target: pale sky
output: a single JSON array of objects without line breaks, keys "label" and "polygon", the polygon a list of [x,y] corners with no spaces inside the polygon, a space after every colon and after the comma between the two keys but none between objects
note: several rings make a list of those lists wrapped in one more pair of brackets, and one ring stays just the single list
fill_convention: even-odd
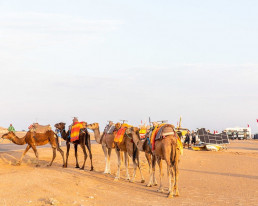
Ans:
[{"label": "pale sky", "polygon": [[92,1],[80,0],[75,1],[55,0],[0,0],[0,84],[1,90],[0,113],[0,126],[7,127],[12,122],[17,130],[27,129],[28,125],[36,121],[42,124],[53,124],[62,121],[70,124],[74,116],[89,123],[99,122],[102,128],[108,120],[117,121],[124,118],[134,125],[151,117],[151,120],[167,120],[171,123],[176,124],[181,114],[183,119],[182,126],[191,129],[202,127],[220,131],[228,127],[246,127],[249,123],[254,133],[258,130],[256,120],[258,113],[256,108],[258,101],[258,1],[254,0],[188,0],[146,1],[96,0]]}]

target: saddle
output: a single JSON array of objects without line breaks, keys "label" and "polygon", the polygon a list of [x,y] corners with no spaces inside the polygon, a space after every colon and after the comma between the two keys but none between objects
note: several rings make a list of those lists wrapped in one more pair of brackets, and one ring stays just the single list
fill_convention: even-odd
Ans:
[{"label": "saddle", "polygon": [[40,125],[37,123],[33,123],[33,124],[28,127],[30,128],[28,128],[30,132],[37,133],[44,133],[51,130],[52,129],[50,125]]},{"label": "saddle", "polygon": [[114,141],[115,143],[119,143],[121,144],[124,140],[124,136],[126,132],[127,129],[131,127],[132,127],[132,126],[125,123],[123,124],[122,124],[120,129],[119,129],[115,135]]},{"label": "saddle", "polygon": [[107,134],[113,134],[114,130],[116,129],[115,126],[116,125],[107,125],[104,130],[104,133]]},{"label": "saddle", "polygon": [[176,134],[174,130],[174,126],[173,125],[164,123],[164,124],[157,125],[153,130],[150,136],[150,144],[152,148],[153,151],[155,148],[155,141],[165,138],[170,135],[174,135]]}]

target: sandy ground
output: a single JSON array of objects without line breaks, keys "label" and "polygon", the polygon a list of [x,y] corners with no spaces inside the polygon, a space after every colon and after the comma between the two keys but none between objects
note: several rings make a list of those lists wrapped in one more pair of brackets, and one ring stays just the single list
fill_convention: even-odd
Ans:
[{"label": "sandy ground", "polygon": [[[62,160],[59,152],[52,167],[47,167],[47,163],[51,160],[52,152],[51,148],[47,148],[39,149],[40,161],[41,167],[35,168],[35,157],[33,152],[29,151],[25,157],[21,166],[16,166],[15,163],[22,153],[22,151],[0,153],[0,205],[5,205],[10,206],[15,205],[73,205],[77,206],[82,205],[172,205],[258,205],[258,141],[240,141],[232,141],[227,150],[217,152],[184,150],[184,154],[181,158],[180,167],[180,176],[179,183],[180,197],[176,197],[171,199],[167,199],[166,194],[157,192],[158,187],[147,188],[145,183],[140,183],[139,171],[135,183],[130,183],[125,180],[125,173],[124,166],[122,166],[121,179],[119,182],[114,181],[117,159],[114,151],[112,151],[111,165],[112,175],[107,175],[103,174],[104,168],[104,156],[100,145],[96,144],[92,145],[94,165],[94,171],[90,173],[89,169],[90,163],[88,158],[86,163],[86,167],[84,171],[75,168],[74,148],[71,149],[68,168],[62,168]],[[141,163],[146,181],[149,180],[148,166],[143,153],[141,153]],[[167,189],[167,176],[165,172],[164,180],[164,184]],[[82,157],[82,153],[79,148],[79,158],[81,163]],[[130,161],[130,175],[133,171],[132,166]],[[159,181],[157,172],[157,180]]]}]

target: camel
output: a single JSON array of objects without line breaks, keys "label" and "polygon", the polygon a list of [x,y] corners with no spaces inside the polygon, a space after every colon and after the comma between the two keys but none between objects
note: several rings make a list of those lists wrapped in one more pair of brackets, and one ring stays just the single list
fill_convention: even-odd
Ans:
[{"label": "camel", "polygon": [[[148,143],[147,139],[142,140],[140,139],[139,130],[137,127],[132,127],[129,129],[127,129],[127,133],[130,134],[131,134],[133,141],[138,149],[140,151],[144,152],[149,166],[149,173],[153,172],[153,175],[151,175],[153,179],[151,182],[151,184],[149,183],[148,182],[147,187],[157,186],[157,182],[155,174],[155,169],[154,167],[152,171],[152,162],[154,159],[151,147],[150,146]],[[148,132],[147,132],[146,136],[150,133]]]},{"label": "camel", "polygon": [[32,148],[34,152],[37,159],[37,163],[36,166],[39,167],[38,150],[37,152],[36,146],[39,146],[44,145],[48,143],[50,143],[51,146],[53,150],[53,154],[51,162],[47,165],[50,166],[51,166],[56,156],[56,149],[59,151],[62,156],[63,160],[63,167],[65,163],[64,158],[64,154],[63,150],[59,147],[59,145],[57,141],[57,137],[55,133],[51,130],[49,131],[44,132],[46,133],[33,133],[29,131],[28,131],[24,137],[20,138],[16,136],[14,132],[10,132],[3,135],[2,138],[11,140],[14,144],[21,145],[28,144],[20,159],[17,163],[17,165],[20,165],[22,161],[23,158],[29,149]]},{"label": "camel", "polygon": [[[178,175],[179,173],[178,166],[180,154],[180,150],[179,146],[177,142],[177,135],[172,125],[167,125],[163,130],[162,134],[163,138],[156,140],[155,145],[155,147],[153,151],[152,168],[152,173],[150,179],[150,181],[148,185],[153,185],[153,177],[155,174],[155,165],[157,160],[157,164],[158,162],[160,173],[160,186],[159,191],[163,193],[162,180],[163,175],[162,168],[162,161],[160,160],[165,160],[167,165],[167,171],[169,182],[169,186],[168,197],[171,198],[174,196],[174,190],[175,192],[175,196],[179,196],[178,185]],[[138,147],[142,146],[139,142],[140,138],[137,129],[133,128],[132,127],[131,131],[133,139]]]},{"label": "camel", "polygon": [[[87,154],[85,146],[85,144],[89,152],[89,155],[91,163],[91,167],[90,171],[93,171],[92,155],[91,148],[90,136],[86,128],[83,132],[80,132],[79,138],[80,139],[73,142],[72,143],[74,144],[76,163],[76,168],[80,168],[82,170],[84,170],[85,165],[87,157]],[[65,140],[66,140],[67,151],[66,156],[65,168],[66,168],[68,164],[68,160],[70,147],[69,135],[70,135],[68,130],[66,133],[65,128],[65,126],[66,124],[62,122],[61,122],[54,125],[56,128],[60,130],[62,138]],[[83,151],[84,155],[84,162],[81,168],[79,166],[78,159],[77,151],[78,145],[80,145]]]},{"label": "camel", "polygon": [[[115,180],[118,180],[120,177],[120,173],[121,159],[120,157],[121,151],[124,152],[125,163],[126,171],[126,180],[130,180],[129,174],[128,171],[128,154],[132,157],[134,165],[134,170],[133,179],[130,181],[133,182],[136,175],[135,175],[137,167],[137,165],[140,170],[139,161],[139,152],[135,145],[131,142],[131,137],[127,136],[123,137],[125,138],[122,144],[117,144],[116,152],[118,159],[118,168]],[[111,152],[114,147],[114,141],[115,133],[109,134],[104,134],[100,135],[99,125],[98,123],[95,123],[87,125],[87,128],[93,130],[95,139],[97,143],[101,144],[105,155],[105,159],[106,165],[104,173],[107,174],[111,174],[110,165],[110,160]],[[141,176],[142,178],[141,182],[145,182],[140,169]],[[118,129],[121,125],[117,124],[116,125],[116,129]],[[136,162],[137,159],[137,164]]]},{"label": "camel", "polygon": [[[121,143],[115,143],[117,148],[116,147],[116,151],[118,159],[118,166],[116,179],[117,181],[120,177],[120,168],[121,164],[120,155],[120,151],[124,152],[125,165],[126,169],[126,179],[130,181],[130,182],[134,182],[135,176],[136,178],[136,171],[138,166],[140,172],[141,178],[141,183],[144,183],[145,181],[141,171],[140,163],[139,158],[139,150],[135,144],[132,140],[132,136],[130,132],[128,134],[128,128],[127,128],[124,135],[123,140]],[[133,175],[131,181],[128,171],[128,167],[129,163],[128,159],[128,155],[132,158],[133,164],[133,168],[134,170]]]},{"label": "camel", "polygon": [[97,123],[87,124],[87,128],[93,131],[94,133],[94,137],[97,143],[102,145],[103,153],[104,151],[106,165],[105,167],[104,174],[111,174],[110,165],[110,160],[111,152],[114,147],[114,133],[110,134],[104,134],[100,135],[99,124]]}]

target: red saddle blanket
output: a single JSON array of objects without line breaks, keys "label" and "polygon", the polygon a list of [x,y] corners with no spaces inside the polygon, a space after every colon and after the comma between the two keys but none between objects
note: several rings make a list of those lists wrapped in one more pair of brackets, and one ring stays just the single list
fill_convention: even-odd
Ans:
[{"label": "red saddle blanket", "polygon": [[115,134],[114,142],[121,143],[123,140],[124,135],[127,128],[125,127],[121,127],[118,131],[116,135]]},{"label": "red saddle blanket", "polygon": [[83,122],[75,122],[73,126],[72,125],[71,133],[71,137],[70,141],[72,142],[78,140],[79,140],[80,129],[84,128],[83,127]]}]

